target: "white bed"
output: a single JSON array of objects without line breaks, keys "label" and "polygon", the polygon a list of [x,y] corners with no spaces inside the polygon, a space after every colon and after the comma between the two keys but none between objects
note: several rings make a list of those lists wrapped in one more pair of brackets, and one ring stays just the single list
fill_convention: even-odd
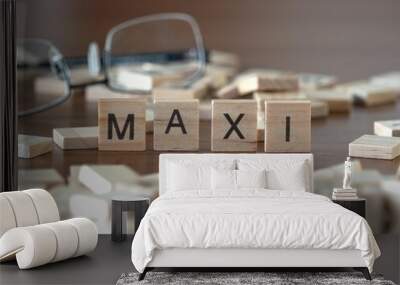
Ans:
[{"label": "white bed", "polygon": [[[160,197],[153,202],[142,222],[134,238],[132,246],[132,260],[142,279],[148,270],[155,267],[280,267],[353,267],[362,270],[366,278],[370,278],[374,260],[379,256],[380,252],[367,222],[359,216],[333,203],[325,197],[313,193],[313,159],[312,154],[161,154],[159,165],[160,179],[159,183]],[[259,173],[257,167],[264,167],[264,163],[267,168],[267,189],[245,188],[224,191],[209,189],[205,189],[210,178],[203,176],[209,166],[229,173],[236,169],[245,174]],[[199,177],[192,178],[185,170],[193,166],[201,170]],[[192,183],[198,185],[186,190],[184,183]],[[239,183],[237,175],[235,182]],[[212,182],[212,189],[216,184]]]}]

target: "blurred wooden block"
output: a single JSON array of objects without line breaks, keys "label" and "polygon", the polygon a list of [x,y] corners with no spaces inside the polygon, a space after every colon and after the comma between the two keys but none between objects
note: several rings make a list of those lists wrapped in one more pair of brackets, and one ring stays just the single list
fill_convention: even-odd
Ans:
[{"label": "blurred wooden block", "polygon": [[154,133],[154,150],[159,150],[163,151],[170,150],[198,150],[199,146],[199,102],[196,98],[192,100],[165,100],[155,101]]},{"label": "blurred wooden block", "polygon": [[300,73],[298,74],[299,80],[299,85],[301,90],[315,90],[334,87],[333,86],[337,83],[337,78],[333,76],[320,74],[308,73]]},{"label": "blurred wooden block", "polygon": [[82,165],[79,170],[78,178],[79,182],[85,186],[93,192],[97,194],[103,194],[108,193],[114,190],[117,183],[136,183],[139,178],[138,174],[126,165]]},{"label": "blurred wooden block", "polygon": [[[85,100],[89,102],[98,102],[98,100],[104,98],[108,99],[121,98],[144,98],[144,96],[142,95],[138,95],[123,93],[113,91],[108,87],[105,85],[94,85],[90,86],[85,87]],[[151,96],[147,96],[147,98],[151,99]]]},{"label": "blurred wooden block", "polygon": [[175,99],[179,100],[186,99],[199,99],[203,97],[207,94],[211,83],[211,77],[206,76],[196,81],[190,86],[186,88],[180,87],[169,86],[167,85],[163,86],[155,87],[152,92],[153,98],[154,100],[167,99]]},{"label": "blurred wooden block", "polygon": [[382,105],[396,102],[398,91],[398,89],[394,88],[376,85],[368,83],[364,84],[357,84],[353,86],[348,87],[347,91],[353,98],[356,103],[362,104],[368,107]]},{"label": "blurred wooden block", "polygon": [[21,158],[33,158],[40,155],[50,152],[52,149],[52,139],[49,137],[35,136],[19,134],[18,137],[18,157]]},{"label": "blurred wooden block", "polygon": [[210,83],[210,87],[214,89],[218,89],[228,84],[235,75],[237,72],[237,68],[235,67],[227,66],[212,64],[207,64],[206,69],[206,76],[210,77],[211,81]]},{"label": "blurred wooden block", "polygon": [[300,100],[307,100],[307,98],[303,93],[299,92],[254,92],[253,97],[257,102],[258,111],[263,112],[265,111],[265,101],[276,100],[282,101],[287,100],[287,101]]},{"label": "blurred wooden block", "polygon": [[[36,93],[43,94],[63,94],[65,90],[65,82],[57,77],[54,73],[50,73],[50,68],[47,76],[36,77],[34,84],[34,89]],[[95,76],[90,75],[88,69],[85,67],[78,67],[70,69],[71,81],[74,84],[82,84],[95,81],[102,80],[103,75]]]},{"label": "blurred wooden block", "polygon": [[146,146],[146,125],[145,120],[146,101],[143,99],[100,99],[98,103],[98,119],[99,133],[98,146],[99,150],[122,151],[138,151],[145,150]]},{"label": "blurred wooden block", "polygon": [[370,83],[381,86],[388,87],[392,88],[397,90],[397,94],[399,97],[400,93],[400,72],[398,71],[393,71],[395,72],[391,72],[379,75],[374,76],[370,78]]},{"label": "blurred wooden block", "polygon": [[391,160],[400,155],[400,138],[394,137],[387,137],[372,135],[364,135],[349,144],[349,155],[353,157],[373,158],[380,159],[386,159]]},{"label": "blurred wooden block", "polygon": [[328,103],[329,113],[347,113],[351,112],[353,103],[352,97],[348,95],[345,91],[330,89],[325,90],[311,91],[305,91],[306,96],[313,101],[320,101]]},{"label": "blurred wooden block", "polygon": [[329,114],[329,107],[328,103],[321,101],[311,101],[311,117],[312,119],[323,118],[327,117]]},{"label": "blurred wooden block", "polygon": [[76,128],[59,128],[53,129],[53,139],[54,143],[58,145],[61,148],[65,150],[76,149],[92,149],[97,148],[98,144],[98,127],[78,127]]},{"label": "blurred wooden block", "polygon": [[385,121],[375,121],[374,124],[374,134],[380,136],[396,137],[400,137],[400,120],[389,120]]},{"label": "blurred wooden block", "polygon": [[205,100],[201,100],[199,103],[199,115],[200,121],[204,120],[205,121],[211,121],[212,117],[212,100],[206,99]]},{"label": "blurred wooden block", "polygon": [[240,76],[237,80],[237,84],[239,92],[242,95],[258,91],[297,91],[299,88],[299,82],[297,76],[293,75],[278,75],[263,73],[257,74],[252,74]]},{"label": "blurred wooden block", "polygon": [[60,185],[65,183],[64,179],[56,169],[52,169],[19,169],[18,174],[18,189],[21,190],[36,188],[42,188],[47,189],[55,186]]},{"label": "blurred wooden block", "polygon": [[257,119],[257,142],[264,142],[265,132],[265,113],[263,112],[258,112]]},{"label": "blurred wooden block", "polygon": [[212,100],[212,123],[211,146],[211,151],[229,151],[233,152],[248,151],[256,151],[257,147],[257,103],[253,100]]},{"label": "blurred wooden block", "polygon": [[213,64],[224,66],[229,66],[238,68],[240,64],[240,61],[239,56],[233,53],[227,52],[225,51],[211,50],[209,54],[209,62]]},{"label": "blurred wooden block", "polygon": [[310,152],[311,148],[311,101],[265,101],[265,152]]},{"label": "blurred wooden block", "polygon": [[223,87],[217,91],[216,96],[217,97],[223,99],[231,99],[240,97],[241,95],[239,92],[238,86],[237,86],[236,82],[233,82]]}]

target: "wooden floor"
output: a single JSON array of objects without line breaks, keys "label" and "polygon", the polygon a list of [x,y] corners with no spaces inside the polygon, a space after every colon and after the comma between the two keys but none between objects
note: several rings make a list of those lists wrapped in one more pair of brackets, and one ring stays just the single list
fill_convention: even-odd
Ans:
[{"label": "wooden floor", "polygon": [[[377,120],[398,119],[400,112],[400,98],[397,103],[373,108],[355,107],[351,114],[334,114],[325,119],[312,120],[312,153],[314,154],[315,168],[318,169],[343,162],[348,154],[348,144],[355,139],[364,134],[373,134],[373,122]],[[158,172],[158,156],[160,152],[153,151],[152,140],[152,134],[147,134],[147,150],[134,152],[117,152],[90,150],[74,150],[64,151],[54,145],[52,152],[32,159],[19,159],[19,168],[55,168],[67,178],[69,171],[69,166],[75,164],[99,163],[108,164],[116,163],[128,165],[141,174]],[[93,103],[84,104],[84,93],[76,93],[73,97],[63,105],[52,110],[25,118],[19,120],[19,133],[37,135],[52,136],[52,128],[65,127],[93,126],[97,125],[97,105]],[[400,162],[400,157],[393,160],[362,159],[362,165],[366,168],[374,168],[386,174],[394,174],[399,166]],[[200,129],[200,152],[210,152],[211,121],[202,121]],[[263,144],[259,143],[257,152],[263,152]]]},{"label": "wooden floor", "polygon": [[[128,239],[123,242],[119,243],[112,242],[110,235],[103,235],[99,237],[99,243],[95,251],[86,256],[76,258],[28,270],[19,270],[15,262],[10,262],[0,265],[0,285],[17,285],[28,284],[33,285],[56,284],[98,284],[115,284],[121,274],[135,271],[130,259],[130,253],[131,239]],[[399,261],[400,253],[399,249],[400,243],[400,238],[387,235],[376,236],[378,243],[383,253],[382,257],[378,259],[375,265],[374,273],[384,274],[385,278],[393,281],[397,283],[400,281],[399,271],[400,265]],[[337,268],[325,269],[331,271],[341,271],[350,269]],[[322,269],[300,269],[306,271],[318,271]],[[280,269],[280,271],[286,270],[290,271],[295,269]],[[275,271],[272,268],[268,270]]]}]

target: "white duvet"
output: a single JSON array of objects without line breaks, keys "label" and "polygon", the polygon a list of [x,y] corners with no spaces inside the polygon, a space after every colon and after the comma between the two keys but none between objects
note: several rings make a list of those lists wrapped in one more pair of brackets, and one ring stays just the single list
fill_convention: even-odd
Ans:
[{"label": "white duvet", "polygon": [[281,248],[298,249],[359,249],[367,266],[371,272],[374,261],[380,255],[380,251],[372,234],[370,227],[362,217],[334,203],[325,197],[305,192],[257,190],[253,189],[246,191],[242,190],[228,193],[221,193],[217,196],[204,193],[200,195],[195,191],[187,191],[167,193],[156,199],[151,205],[142,221],[134,238],[132,246],[132,261],[136,269],[141,273],[152,258],[155,249],[176,248],[270,248],[277,249]]}]

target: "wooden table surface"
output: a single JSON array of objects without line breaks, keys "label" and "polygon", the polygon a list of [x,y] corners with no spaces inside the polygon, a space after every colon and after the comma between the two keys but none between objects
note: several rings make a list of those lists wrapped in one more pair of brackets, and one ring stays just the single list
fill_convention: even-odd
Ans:
[{"label": "wooden table surface", "polygon": [[[373,121],[399,118],[400,112],[400,99],[397,103],[373,108],[354,107],[352,114],[335,114],[323,119],[312,120],[312,152],[314,156],[315,169],[327,167],[344,161],[348,153],[348,144],[353,140],[364,134],[373,134]],[[83,164],[127,164],[140,174],[158,172],[158,156],[160,152],[152,150],[152,141],[153,134],[147,134],[147,150],[134,152],[115,152],[91,150],[70,150],[64,151],[54,144],[52,152],[32,159],[19,159],[19,168],[55,168],[66,178],[69,174],[69,166]],[[49,111],[20,119],[19,124],[19,133],[48,136],[52,136],[52,129],[59,127],[97,126],[97,104],[85,102],[83,93],[76,93],[70,100],[61,106]],[[399,166],[400,162],[400,157],[393,160],[361,159],[363,167],[376,169],[386,174],[394,174]],[[210,152],[211,138],[211,121],[202,121],[200,125],[200,152],[205,153]],[[259,143],[257,152],[263,152],[263,143]]]}]

